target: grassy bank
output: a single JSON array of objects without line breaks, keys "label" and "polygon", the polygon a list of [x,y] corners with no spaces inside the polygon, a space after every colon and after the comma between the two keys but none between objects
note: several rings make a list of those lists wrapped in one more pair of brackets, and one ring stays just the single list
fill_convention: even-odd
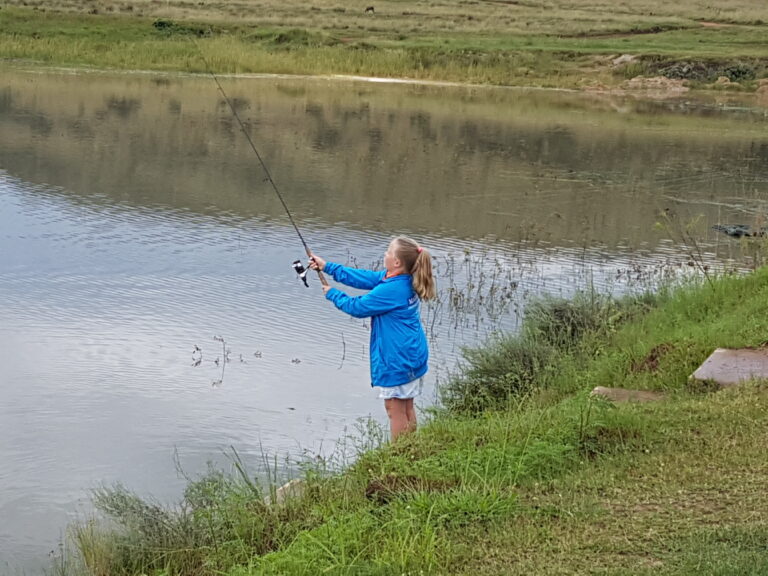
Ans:
[{"label": "grassy bank", "polygon": [[[727,8],[703,7],[691,0],[673,4],[650,0],[620,6],[600,1],[581,6],[562,0],[546,2],[459,1],[446,3],[426,2],[411,6],[392,1],[376,2],[374,13],[365,13],[363,5],[351,7],[329,0],[307,3],[296,0],[234,3],[125,1],[7,2],[0,11],[0,58],[63,66],[197,72],[210,68],[219,73],[343,74],[492,84],[579,88],[596,85],[615,86],[637,75],[660,76],[691,81],[693,86],[710,87],[722,75],[732,80],[731,90],[753,90],[768,73],[764,38],[768,35],[768,9],[753,2],[732,0]],[[620,54],[634,55],[636,59],[613,63]],[[206,65],[192,39],[206,56]]]},{"label": "grassy bank", "polygon": [[[768,469],[764,448],[768,439],[768,388],[758,382],[723,391],[688,384],[687,377],[716,346],[760,346],[768,333],[768,268],[744,277],[725,277],[619,301],[586,293],[569,302],[550,299],[530,308],[521,335],[501,339],[469,354],[464,368],[445,384],[445,408],[434,413],[430,422],[398,443],[360,451],[358,460],[342,474],[331,474],[323,461],[305,465],[303,489],[277,507],[264,504],[265,488],[253,481],[236,460],[232,476],[214,472],[190,483],[182,506],[171,511],[143,500],[118,486],[97,493],[96,505],[113,523],[110,529],[99,523],[80,524],[70,532],[86,565],[61,560],[61,574],[164,575],[176,574],[247,576],[263,574],[768,574],[768,497],[762,488]],[[596,385],[664,391],[667,398],[654,403],[615,406],[588,395]]]}]

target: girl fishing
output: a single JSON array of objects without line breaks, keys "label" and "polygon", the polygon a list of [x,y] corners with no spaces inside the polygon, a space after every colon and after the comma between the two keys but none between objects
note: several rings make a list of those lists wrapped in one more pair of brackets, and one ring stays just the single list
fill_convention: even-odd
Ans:
[{"label": "girl fishing", "polygon": [[384,271],[361,270],[326,261],[312,253],[310,260],[310,268],[325,272],[342,284],[371,291],[361,296],[353,297],[336,288],[323,284],[324,295],[340,310],[358,318],[371,317],[370,358],[371,385],[379,388],[379,398],[384,399],[385,408],[389,418],[392,442],[403,433],[415,430],[417,423],[414,400],[421,392],[423,377],[428,368],[428,345],[420,317],[420,301],[434,298],[436,294],[430,253],[406,236],[399,236],[391,241],[384,256]]},{"label": "girl fishing", "polygon": [[[421,393],[422,376],[427,372],[428,350],[426,338],[420,319],[419,300],[434,298],[436,294],[430,254],[413,240],[402,236],[395,238],[390,244],[384,257],[385,271],[378,272],[354,269],[328,262],[312,254],[285,201],[232,102],[206,60],[203,52],[193,38],[189,37],[198,49],[205,64],[262,167],[269,183],[279,199],[310,260],[310,268],[317,270],[327,299],[331,300],[339,309],[355,317],[372,317],[370,353],[372,385],[382,388],[379,396],[385,400],[385,407],[390,420],[391,434],[393,442],[401,433],[416,429],[416,415],[412,400]],[[356,288],[369,289],[369,293],[359,297],[351,297],[339,290],[329,286],[323,275],[325,270],[337,281]],[[294,267],[301,276],[301,263],[294,262]]]}]

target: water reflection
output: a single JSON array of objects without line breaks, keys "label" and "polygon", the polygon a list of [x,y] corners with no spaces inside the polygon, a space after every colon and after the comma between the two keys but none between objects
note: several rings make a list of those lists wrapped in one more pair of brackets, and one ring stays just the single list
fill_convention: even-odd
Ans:
[{"label": "water reflection", "polygon": [[[290,204],[301,217],[386,231],[400,229],[446,233],[460,237],[519,240],[534,223],[545,240],[557,244],[597,239],[611,246],[658,241],[653,229],[659,209],[675,204],[679,192],[689,201],[757,197],[764,191],[768,146],[764,134],[766,115],[757,109],[730,114],[715,106],[666,103],[584,101],[580,97],[541,93],[458,90],[447,96],[445,88],[393,87],[310,81],[224,79],[228,92]],[[79,201],[157,208],[166,207],[199,213],[284,218],[247,143],[209,78],[163,78],[164,82],[96,76],[5,75],[0,152],[14,175],[33,182],[51,182]],[[726,202],[720,207],[695,206],[713,222],[737,210]]]},{"label": "water reflection", "polygon": [[[136,490],[169,500],[182,488],[170,461],[175,447],[189,471],[197,471],[231,444],[245,457],[330,446],[358,416],[385,417],[367,384],[367,324],[341,316],[322,300],[317,282],[305,289],[290,267],[303,250],[240,129],[209,78],[38,74],[3,70],[0,82],[0,300],[0,459],[0,567],[39,563],[92,485],[119,480]],[[681,249],[655,227],[661,210],[675,211],[681,222],[701,214],[701,245],[711,260],[736,256],[738,244],[707,229],[715,221],[745,222],[765,213],[768,182],[768,143],[765,111],[746,107],[729,110],[715,102],[643,102],[553,93],[338,83],[325,80],[223,79],[225,86],[312,248],[326,257],[365,266],[379,260],[391,234],[411,233],[434,251],[443,293],[473,285],[463,316],[438,306],[424,310],[434,351],[430,385],[454,363],[459,349],[497,328],[514,326],[529,294],[545,291],[564,295],[591,281],[606,290],[623,290],[629,276],[644,278],[679,268]],[[504,307],[479,306],[494,283],[510,293]]]}]

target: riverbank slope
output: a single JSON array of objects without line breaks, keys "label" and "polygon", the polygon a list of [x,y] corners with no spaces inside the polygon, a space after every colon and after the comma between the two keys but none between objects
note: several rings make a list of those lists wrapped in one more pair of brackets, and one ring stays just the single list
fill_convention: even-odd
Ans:
[{"label": "riverbank slope", "polygon": [[[768,469],[764,455],[768,434],[768,386],[757,381],[722,391],[687,378],[715,347],[763,346],[768,330],[768,268],[743,277],[710,278],[678,288],[616,300],[586,293],[570,301],[548,300],[529,306],[523,331],[469,353],[465,367],[445,386],[445,405],[417,432],[394,444],[368,449],[379,442],[374,429],[356,436],[361,454],[343,474],[330,474],[331,462],[313,459],[305,461],[303,478],[279,505],[264,503],[265,489],[253,481],[236,458],[233,476],[216,472],[189,483],[182,507],[171,511],[141,499],[120,486],[97,492],[95,504],[121,528],[107,529],[97,522],[79,525],[71,532],[88,569],[61,562],[61,574],[226,574],[233,576],[264,574],[767,574],[768,497],[762,488]],[[615,405],[589,393],[596,386],[623,387],[664,393],[662,400]]]},{"label": "riverbank slope", "polygon": [[[225,3],[143,0],[111,0],[59,2],[9,0],[0,9],[0,59],[57,66],[139,70],[234,73],[337,74],[500,85],[602,90],[619,88],[676,91],[689,87],[739,91],[762,90],[761,80],[768,76],[766,37],[768,33],[768,9],[759,2],[730,0],[727,9],[688,0],[676,3],[648,0],[618,5],[606,0],[581,4],[563,0],[422,2],[408,5],[392,0],[350,5],[327,0],[308,3],[297,0]],[[628,81],[638,77],[665,78],[656,82]]]}]

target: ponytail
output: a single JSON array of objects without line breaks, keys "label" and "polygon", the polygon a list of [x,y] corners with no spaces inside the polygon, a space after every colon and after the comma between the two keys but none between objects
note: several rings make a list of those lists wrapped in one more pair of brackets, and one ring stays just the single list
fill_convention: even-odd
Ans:
[{"label": "ponytail", "polygon": [[406,272],[412,275],[412,285],[414,290],[422,301],[436,298],[436,285],[432,270],[432,265],[431,256],[428,250],[420,246],[413,240],[404,236],[400,236],[395,239],[397,257],[402,261]]}]

